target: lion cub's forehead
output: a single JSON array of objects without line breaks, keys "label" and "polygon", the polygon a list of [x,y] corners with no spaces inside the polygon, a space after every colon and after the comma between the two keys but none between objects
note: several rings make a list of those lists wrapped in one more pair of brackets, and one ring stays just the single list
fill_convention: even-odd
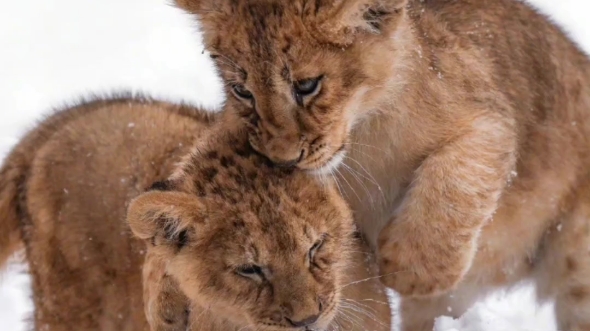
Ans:
[{"label": "lion cub's forehead", "polygon": [[286,169],[274,167],[266,158],[253,150],[247,140],[247,136],[240,136],[236,138],[228,138],[200,148],[183,162],[181,176],[176,176],[175,183],[181,190],[194,194],[213,208],[238,215],[256,215],[257,221],[264,225],[286,222],[291,220],[312,225],[320,224],[338,209],[332,203],[335,198],[329,186],[324,185],[315,178],[298,169]]},{"label": "lion cub's forehead", "polygon": [[[231,10],[234,15],[238,15],[241,19],[219,19],[212,23],[216,32],[211,35],[207,45],[214,53],[218,52],[243,65],[255,66],[257,71],[266,69],[281,70],[285,68],[276,68],[279,63],[283,65],[301,62],[301,56],[308,53],[303,51],[309,48],[317,42],[310,34],[308,24],[302,17],[303,4],[299,1],[236,1]],[[227,64],[228,59],[222,56],[217,58],[221,64]],[[220,33],[220,31],[233,31],[233,33]]]},{"label": "lion cub's forehead", "polygon": [[206,207],[208,216],[218,230],[225,230],[224,237],[231,236],[233,241],[244,244],[253,236],[274,241],[269,247],[277,247],[281,250],[288,251],[316,240],[318,235],[325,232],[332,233],[338,232],[343,222],[340,200],[330,187],[321,183],[301,170],[276,168],[269,163],[266,158],[253,150],[247,142],[247,135],[245,139],[236,139],[223,140],[202,146],[187,159],[182,166],[182,174],[175,179],[175,186],[182,191],[196,195]]},{"label": "lion cub's forehead", "polygon": [[217,236],[224,237],[226,242],[231,246],[233,251],[238,251],[243,254],[250,255],[254,259],[263,258],[267,260],[279,256],[287,258],[292,254],[296,254],[300,251],[305,250],[311,240],[307,236],[305,231],[307,226],[313,226],[304,221],[285,218],[279,218],[269,215],[255,215],[251,212],[244,212],[240,218],[220,219],[215,220],[217,225],[215,232]]},{"label": "lion cub's forehead", "polygon": [[213,199],[226,202],[232,205],[238,205],[248,201],[264,199],[272,199],[279,203],[279,194],[302,179],[303,174],[294,174],[294,169],[284,169],[274,168],[265,157],[258,154],[242,139],[230,139],[227,143],[223,141],[197,149],[183,165],[183,173],[180,181],[184,188],[189,190],[201,198]]}]

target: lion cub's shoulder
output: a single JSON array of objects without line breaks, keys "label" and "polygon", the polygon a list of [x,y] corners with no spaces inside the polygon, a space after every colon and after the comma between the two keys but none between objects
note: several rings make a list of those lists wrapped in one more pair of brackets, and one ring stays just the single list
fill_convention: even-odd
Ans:
[{"label": "lion cub's shoulder", "polygon": [[[139,271],[145,248],[137,241],[131,239],[124,220],[127,201],[155,181],[166,178],[196,140],[216,122],[217,116],[192,107],[155,101],[145,98],[122,97],[105,100],[84,101],[73,107],[62,109],[45,119],[23,137],[6,158],[0,171],[0,264],[25,241],[26,249],[34,284],[35,322],[36,327],[46,326],[56,330],[68,330],[73,324],[85,329],[94,329],[99,321],[107,321],[108,329],[129,330],[125,325],[134,325],[140,330],[146,322],[142,311],[134,308],[141,297],[141,275]],[[125,318],[108,319],[118,315]]]}]

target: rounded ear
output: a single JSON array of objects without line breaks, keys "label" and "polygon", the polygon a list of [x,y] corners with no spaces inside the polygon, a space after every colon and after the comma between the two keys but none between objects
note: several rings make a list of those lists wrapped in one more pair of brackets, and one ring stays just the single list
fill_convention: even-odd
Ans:
[{"label": "rounded ear", "polygon": [[180,247],[185,245],[188,240],[188,230],[190,226],[200,222],[203,218],[203,206],[196,197],[189,194],[178,192],[172,192],[150,191],[139,196],[130,202],[127,212],[127,221],[134,235],[140,239],[150,241],[154,245],[167,244],[176,245]]},{"label": "rounded ear", "polygon": [[316,35],[323,41],[340,46],[347,46],[353,43],[358,34],[380,34],[388,30],[393,22],[397,21],[407,4],[408,0],[325,0],[323,1],[316,1],[317,8],[312,12],[316,12],[316,25],[315,23]]},{"label": "rounded ear", "polygon": [[174,1],[178,7],[190,13],[198,13],[201,5],[204,0],[174,0]]},{"label": "rounded ear", "polygon": [[212,14],[220,14],[227,13],[231,5],[228,1],[210,0],[172,0],[175,2],[176,6],[184,10],[189,13],[198,15],[202,16],[206,16]]}]

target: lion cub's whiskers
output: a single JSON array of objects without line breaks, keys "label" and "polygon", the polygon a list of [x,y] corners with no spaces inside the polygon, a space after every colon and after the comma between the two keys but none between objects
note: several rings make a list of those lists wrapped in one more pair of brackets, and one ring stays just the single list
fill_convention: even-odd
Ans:
[{"label": "lion cub's whiskers", "polygon": [[358,280],[346,284],[341,288],[346,288],[346,287],[354,285],[368,281],[385,277],[395,274],[398,274],[404,272],[410,272],[410,270],[402,270],[404,271],[399,271],[386,274],[377,276],[370,277]]}]

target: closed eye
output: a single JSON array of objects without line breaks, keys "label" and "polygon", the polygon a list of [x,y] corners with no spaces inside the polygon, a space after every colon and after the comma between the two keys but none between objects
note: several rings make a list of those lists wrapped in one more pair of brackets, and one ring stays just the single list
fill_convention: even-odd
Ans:
[{"label": "closed eye", "polygon": [[261,280],[265,278],[264,273],[261,267],[257,265],[243,265],[236,268],[235,273],[243,277],[250,278],[256,280]]},{"label": "closed eye", "polygon": [[315,259],[314,259],[316,254],[322,246],[324,242],[323,238],[314,243],[314,245],[310,248],[309,253],[309,258],[310,264],[316,266],[317,268],[317,264],[315,263]]},{"label": "closed eye", "polygon": [[251,100],[253,98],[253,94],[247,89],[246,89],[244,85],[236,83],[231,86],[232,87],[232,91],[235,96],[241,99],[247,100]]}]

